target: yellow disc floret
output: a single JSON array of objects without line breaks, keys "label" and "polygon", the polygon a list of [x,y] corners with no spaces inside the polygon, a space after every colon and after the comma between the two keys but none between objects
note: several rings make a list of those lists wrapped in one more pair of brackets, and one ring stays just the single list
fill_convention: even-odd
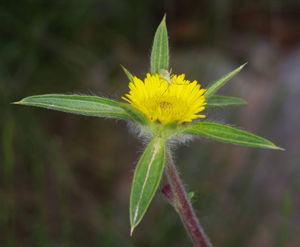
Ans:
[{"label": "yellow disc floret", "polygon": [[205,118],[205,115],[199,115],[198,113],[204,110],[206,105],[204,95],[205,89],[200,89],[200,85],[195,81],[191,82],[184,79],[186,75],[173,75],[170,82],[163,78],[157,74],[153,75],[147,74],[144,82],[136,77],[133,78],[133,82],[129,83],[130,92],[121,98],[131,103],[130,104],[134,107],[146,115],[147,118],[152,121],[158,121],[162,124],[165,125],[176,122],[177,124],[181,124],[185,122],[190,122],[194,119],[201,118]]}]

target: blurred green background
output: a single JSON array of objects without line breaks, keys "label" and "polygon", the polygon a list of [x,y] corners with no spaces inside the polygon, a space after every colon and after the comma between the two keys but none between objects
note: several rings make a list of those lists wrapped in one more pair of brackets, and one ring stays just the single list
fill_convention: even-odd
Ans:
[{"label": "blurred green background", "polygon": [[195,192],[194,204],[197,214],[213,244],[220,247],[241,246],[300,247],[300,133],[300,4],[298,0],[222,1],[213,0],[193,1],[88,0],[60,1],[26,0],[22,1],[2,0],[0,6],[0,228],[0,246],[8,247],[19,246],[70,246],[74,247],[95,246],[142,246],[192,246],[177,215],[161,194],[157,193],[146,215],[133,236],[129,238],[129,220],[128,211],[130,187],[135,165],[143,149],[140,141],[127,131],[126,123],[74,115],[34,108],[11,105],[10,103],[30,95],[50,93],[77,93],[103,96],[118,99],[128,91],[128,82],[120,67],[121,63],[134,74],[143,78],[149,69],[150,53],[154,32],[162,17],[166,12],[170,40],[171,66],[175,73],[186,73],[188,79],[200,81],[205,86],[247,61],[248,65],[220,92],[224,95],[242,97],[250,104],[246,107],[206,113],[210,121],[223,122],[252,132],[271,140],[276,144],[286,148],[285,152],[254,149],[200,140],[178,147],[175,158],[182,177],[188,190]]}]

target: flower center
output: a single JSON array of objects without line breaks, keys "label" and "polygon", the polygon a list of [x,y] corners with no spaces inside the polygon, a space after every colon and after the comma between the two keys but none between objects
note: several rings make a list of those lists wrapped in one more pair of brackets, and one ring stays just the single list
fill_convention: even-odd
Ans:
[{"label": "flower center", "polygon": [[163,101],[164,102],[160,102],[159,104],[161,109],[167,111],[165,110],[170,110],[168,109],[172,108],[172,103]]}]

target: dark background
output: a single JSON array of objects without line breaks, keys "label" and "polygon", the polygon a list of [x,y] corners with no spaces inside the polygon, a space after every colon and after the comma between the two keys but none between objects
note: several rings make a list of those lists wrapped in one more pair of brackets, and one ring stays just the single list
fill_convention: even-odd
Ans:
[{"label": "dark background", "polygon": [[262,136],[285,148],[286,152],[247,148],[202,140],[198,140],[177,148],[176,159],[179,170],[188,190],[195,192],[194,205],[198,216],[214,245],[219,247],[242,246],[283,246],[300,247],[300,149],[300,109],[300,2],[295,0],[193,1],[90,0],[60,1],[26,0],[22,1],[4,0],[0,3],[0,167],[0,246],[73,246],[123,246],[192,246],[177,215],[161,194],[157,193],[144,218],[132,237],[129,236],[129,192],[134,168],[144,145],[128,131],[124,122],[80,116],[9,104],[26,96],[49,93],[77,93],[103,96],[118,99],[128,91],[128,82],[120,67],[121,63],[141,79],[149,69],[150,53],[154,31],[166,12],[170,41],[171,63],[174,73],[186,73],[188,80],[198,80],[204,86],[248,61],[248,65],[220,91],[224,95],[241,97],[248,101],[249,106],[206,113],[210,121],[224,122]]}]

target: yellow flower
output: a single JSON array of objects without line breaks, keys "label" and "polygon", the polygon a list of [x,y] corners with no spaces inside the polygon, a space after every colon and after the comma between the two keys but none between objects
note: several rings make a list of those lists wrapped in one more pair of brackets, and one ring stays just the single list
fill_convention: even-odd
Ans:
[{"label": "yellow flower", "polygon": [[133,107],[144,113],[147,118],[152,121],[158,121],[162,124],[165,125],[176,122],[177,124],[181,124],[185,122],[190,122],[194,119],[199,118],[205,118],[205,115],[199,115],[197,114],[205,109],[205,98],[203,95],[206,90],[204,89],[200,89],[200,85],[195,81],[191,82],[184,79],[186,74],[178,75],[173,75],[170,82],[163,78],[157,74],[153,75],[147,74],[144,82],[136,77],[133,78],[133,82],[129,83],[130,92],[123,97],[122,98],[130,103]]}]

